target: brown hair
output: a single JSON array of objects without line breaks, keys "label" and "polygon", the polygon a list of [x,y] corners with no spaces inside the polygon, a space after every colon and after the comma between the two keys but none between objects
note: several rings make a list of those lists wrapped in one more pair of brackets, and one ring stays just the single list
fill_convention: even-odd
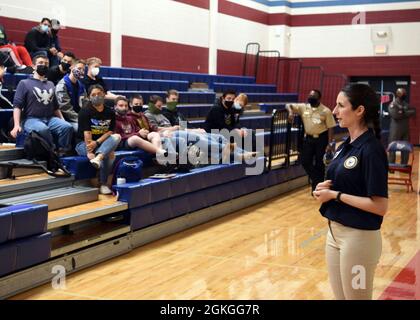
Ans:
[{"label": "brown hair", "polygon": [[102,60],[100,58],[94,57],[90,57],[92,58],[88,58],[87,61],[87,65],[90,65],[94,63],[98,63],[102,65]]},{"label": "brown hair", "polygon": [[244,102],[244,106],[246,106],[248,103],[248,98],[246,94],[242,93],[240,93],[236,98],[236,99],[241,100]]}]

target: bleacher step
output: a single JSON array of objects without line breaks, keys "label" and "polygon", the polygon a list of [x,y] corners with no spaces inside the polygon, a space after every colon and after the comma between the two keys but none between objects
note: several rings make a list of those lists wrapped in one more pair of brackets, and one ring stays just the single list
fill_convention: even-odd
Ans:
[{"label": "bleacher step", "polygon": [[0,199],[4,199],[12,197],[16,197],[43,191],[72,186],[74,181],[74,177],[58,178],[52,177],[45,174],[38,174],[40,175],[35,175],[20,177],[15,180],[7,179],[0,180]]},{"label": "bleacher step", "polygon": [[65,187],[61,188],[56,188],[52,190],[48,190],[24,195],[9,197],[11,198],[4,198],[0,201],[0,205],[11,205],[32,203],[43,204],[47,204],[50,211],[51,210],[55,210],[89,202],[98,200],[98,189],[94,188],[80,187]]},{"label": "bleacher step", "polygon": [[93,219],[115,213],[124,211],[128,209],[128,204],[125,202],[116,201],[114,197],[108,200],[108,199],[103,200],[100,198],[108,197],[110,196],[100,196],[99,200],[93,202],[70,207],[65,209],[57,210],[54,211],[50,210],[48,214],[48,230],[52,230],[61,227]]},{"label": "bleacher step", "polygon": [[[1,167],[1,164],[7,164],[12,161],[15,164],[29,165],[33,164],[33,161],[25,159],[17,159],[19,160],[14,160],[0,161],[0,179],[3,179],[7,177],[7,169],[3,167]],[[24,168],[16,168],[14,169],[13,170],[13,176],[18,177],[26,176],[41,173],[44,171],[40,169]],[[48,164],[44,161],[39,161],[39,163],[45,166]]]},{"label": "bleacher step", "polygon": [[3,145],[1,146],[0,147],[0,161],[7,161],[21,159],[24,157],[24,152],[23,148],[9,147],[4,147]]}]

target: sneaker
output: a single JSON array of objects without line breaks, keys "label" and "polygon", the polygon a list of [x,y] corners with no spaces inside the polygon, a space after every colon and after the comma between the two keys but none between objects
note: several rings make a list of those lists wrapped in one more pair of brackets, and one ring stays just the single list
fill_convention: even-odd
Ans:
[{"label": "sneaker", "polygon": [[241,154],[242,161],[243,160],[249,160],[253,158],[256,158],[258,154],[257,152],[249,152],[245,151],[245,152]]},{"label": "sneaker", "polygon": [[112,194],[112,192],[109,187],[105,185],[101,185],[99,189],[99,193],[103,195],[108,195]]},{"label": "sneaker", "polygon": [[63,170],[60,168],[58,170],[54,172],[55,175],[60,176],[67,176],[67,173]]},{"label": "sneaker", "polygon": [[102,160],[100,158],[98,154],[96,157],[91,160],[90,161],[91,164],[97,169],[99,169],[100,168],[102,164]]}]

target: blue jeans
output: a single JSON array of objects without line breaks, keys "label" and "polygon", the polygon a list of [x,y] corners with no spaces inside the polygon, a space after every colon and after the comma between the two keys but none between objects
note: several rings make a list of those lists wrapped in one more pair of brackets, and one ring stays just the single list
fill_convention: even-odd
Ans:
[{"label": "blue jeans", "polygon": [[[174,135],[184,138],[187,142],[188,146],[191,143],[199,147],[202,152],[207,152],[207,157],[211,164],[218,164],[222,160],[222,156],[223,150],[229,142],[224,136],[220,134],[191,132],[192,131],[176,131]],[[245,151],[238,147],[234,150],[234,155],[240,155]]]},{"label": "blue jeans", "polygon": [[[102,165],[99,170],[99,182],[102,184],[107,184],[108,176],[112,169],[113,161],[114,163],[114,158],[111,159],[109,156],[118,146],[122,138],[118,138],[114,135],[109,137],[94,151],[95,155],[102,154],[104,157]],[[82,141],[77,144],[75,149],[77,153],[81,156],[87,156],[86,142]]]},{"label": "blue jeans", "polygon": [[73,127],[66,121],[56,117],[50,118],[27,118],[24,122],[23,127],[25,131],[29,133],[33,131],[38,133],[51,144],[55,148],[59,148],[67,151],[71,149],[71,145],[73,133]]}]

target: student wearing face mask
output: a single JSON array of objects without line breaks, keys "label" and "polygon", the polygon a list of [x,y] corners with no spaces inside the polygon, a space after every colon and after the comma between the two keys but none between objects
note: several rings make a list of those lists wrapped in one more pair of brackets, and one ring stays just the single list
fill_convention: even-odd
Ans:
[{"label": "student wearing face mask", "polygon": [[301,155],[302,166],[303,166],[310,179],[313,193],[318,183],[324,181],[325,169],[323,158],[325,152],[330,151],[330,144],[333,138],[333,128],[337,125],[330,109],[321,103],[321,99],[322,95],[320,91],[315,89],[310,91],[307,104],[286,104],[286,108],[289,113],[289,121],[293,121],[293,114],[300,114],[304,125],[305,135]]},{"label": "student wearing face mask", "polygon": [[[109,91],[103,79],[99,76],[100,72],[100,68],[102,64],[102,60],[100,58],[94,57],[90,57],[92,58],[87,59],[87,63],[88,69],[86,74],[83,80],[83,82],[86,88],[88,88],[93,85],[99,84],[100,85],[104,88],[106,94],[105,97],[106,100],[110,100],[114,101],[118,96]],[[113,101],[110,105],[114,105]]]},{"label": "student wearing face mask", "polygon": [[245,130],[240,129],[239,117],[241,112],[237,109],[238,107],[238,102],[235,107],[236,91],[229,90],[224,92],[220,98],[216,103],[210,110],[206,118],[204,126],[206,131],[209,132],[213,129],[221,130],[226,129],[230,131],[237,130],[240,136],[246,136]]},{"label": "student wearing face mask", "polygon": [[49,18],[43,18],[38,26],[31,29],[26,35],[24,43],[25,46],[30,55],[33,57],[37,55],[47,55],[50,61],[56,59],[57,52],[58,52],[56,48],[52,46],[51,39],[51,31],[52,23]]},{"label": "student wearing face mask", "polygon": [[[117,97],[114,108],[116,115],[116,128],[115,132],[121,135],[121,141],[118,149],[123,150],[141,149],[153,154],[165,154],[166,152],[162,147],[162,142],[159,133],[155,131],[150,131],[147,129],[140,127],[137,117],[129,112],[128,100],[124,97]],[[144,121],[148,121],[146,117]]]},{"label": "student wearing face mask", "polygon": [[[388,109],[391,118],[389,138],[389,143],[393,141],[409,141],[409,118],[415,115],[415,109],[410,107],[407,101],[407,91],[403,88],[398,88],[396,92],[396,98],[390,105]],[[401,164],[408,164],[409,153],[404,151],[401,155]],[[389,152],[389,163],[395,163],[395,152]]]},{"label": "student wearing face mask", "polygon": [[111,171],[115,157],[114,152],[117,148],[121,140],[121,136],[115,133],[115,113],[109,108],[104,105],[105,97],[105,90],[99,85],[93,85],[88,90],[89,103],[81,109],[78,115],[78,129],[76,151],[80,156],[87,156],[93,166],[99,170],[99,179],[100,187],[99,192],[102,194],[111,194],[112,192],[107,184],[108,176]]},{"label": "student wearing face mask", "polygon": [[76,59],[75,55],[71,52],[65,52],[64,55],[59,64],[54,66],[49,69],[47,76],[48,80],[52,82],[56,85],[64,76],[70,72],[70,69],[73,63]]},{"label": "student wearing face mask", "polygon": [[130,112],[138,114],[143,113],[143,109],[148,107],[146,106],[144,106],[144,101],[143,97],[139,94],[135,94],[130,97],[129,102]]},{"label": "student wearing face mask", "polygon": [[[21,119],[22,121],[24,130],[29,133],[35,131],[45,138],[50,144],[53,150],[57,149],[59,154],[64,154],[70,151],[73,132],[72,126],[65,121],[56,100],[53,82],[47,81],[46,76],[48,69],[49,61],[46,56],[36,56],[33,60],[35,71],[33,77],[20,81],[17,87],[13,102],[14,108],[13,115],[14,123],[14,127],[10,134],[14,139],[22,130]],[[59,142],[56,146],[54,141]]]},{"label": "student wearing face mask", "polygon": [[65,75],[63,79],[57,84],[55,91],[59,107],[66,121],[68,121],[72,126],[76,133],[78,129],[78,114],[82,106],[83,101],[86,97],[86,90],[84,85],[81,80],[84,78],[85,67],[86,65],[85,61],[81,60],[77,60],[71,67],[69,74]]}]

